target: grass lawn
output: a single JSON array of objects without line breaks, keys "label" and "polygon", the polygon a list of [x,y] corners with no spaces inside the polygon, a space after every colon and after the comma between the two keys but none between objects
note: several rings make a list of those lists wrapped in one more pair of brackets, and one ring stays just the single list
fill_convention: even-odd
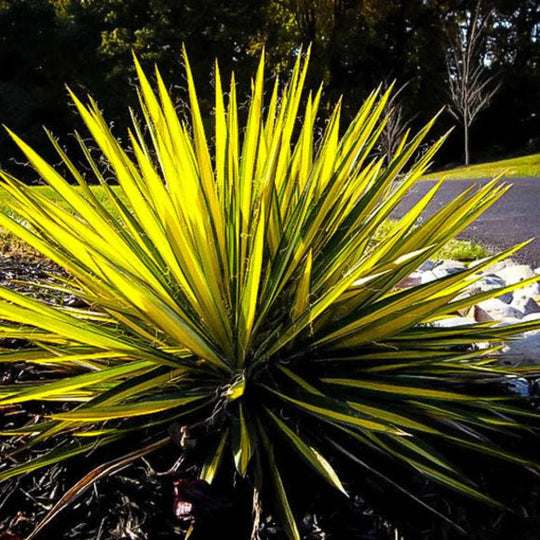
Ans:
[{"label": "grass lawn", "polygon": [[[105,190],[100,186],[92,186],[92,189],[97,198],[107,209],[109,211],[113,211],[113,206],[108,199]],[[48,186],[34,186],[34,190],[41,194],[58,203],[62,204],[62,200],[53,189]],[[10,205],[9,201],[10,197],[4,190],[0,190],[0,211],[3,213],[10,209]],[[117,193],[119,193],[119,189],[116,185],[111,188]]]},{"label": "grass lawn", "polygon": [[[464,261],[472,261],[487,256],[489,253],[484,247],[472,241],[466,240],[452,240],[445,246],[437,256],[439,259],[452,259]],[[32,260],[39,259],[40,255],[29,246],[0,227],[0,255],[9,256],[13,256],[23,259]],[[104,191],[99,185],[92,188],[96,196],[106,207],[110,212],[113,208]],[[52,189],[47,186],[37,186],[33,188],[40,193],[56,201],[61,203],[61,200]],[[0,211],[4,212],[9,211],[10,207],[8,195],[4,192],[0,190]],[[381,237],[389,233],[393,225],[392,221],[388,221],[381,228],[377,236]],[[113,186],[113,190],[119,189]]]},{"label": "grass lawn", "polygon": [[[465,240],[455,239],[450,241],[435,255],[434,259],[442,260],[445,259],[451,259],[465,262],[469,262],[486,257],[492,253],[483,246],[471,240]],[[386,235],[390,234],[398,221],[388,219],[384,222],[375,235],[375,240],[379,241]]]},{"label": "grass lawn", "polygon": [[[43,257],[27,244],[4,229],[0,227],[0,255],[15,257],[22,260],[38,260]],[[104,204],[108,211],[114,212],[114,208],[103,189],[99,186],[94,186],[92,189],[100,202]],[[34,189],[39,193],[58,203],[62,204],[62,200],[53,189],[47,186],[35,186]],[[0,212],[5,213],[10,213],[10,208],[9,195],[4,191],[0,189]],[[113,186],[114,191],[118,190],[117,186]]]},{"label": "grass lawn", "polygon": [[445,171],[435,172],[422,177],[427,180],[432,179],[446,178],[454,180],[465,179],[489,178],[503,174],[507,177],[540,177],[540,154],[535,154],[522,157],[473,165],[466,167],[462,167]]}]

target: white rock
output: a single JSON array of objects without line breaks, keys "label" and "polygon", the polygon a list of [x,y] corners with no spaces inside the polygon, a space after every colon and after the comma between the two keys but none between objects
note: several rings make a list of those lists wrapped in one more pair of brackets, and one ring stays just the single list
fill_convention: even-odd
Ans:
[{"label": "white rock", "polygon": [[513,266],[506,267],[494,273],[503,279],[508,285],[517,283],[524,280],[535,276],[534,272],[529,265],[515,265]]},{"label": "white rock", "polygon": [[474,317],[474,308],[468,307],[467,307],[457,310],[457,312],[460,316],[465,317],[471,320],[475,320]]},{"label": "white rock", "polygon": [[493,320],[497,320],[501,321],[508,318],[512,318],[521,319],[524,314],[517,309],[505,303],[502,300],[495,298],[482,301],[474,307],[474,317],[477,322],[485,322]]},{"label": "white rock", "polygon": [[528,380],[522,377],[508,377],[503,383],[504,387],[511,393],[527,397],[530,395],[530,390]]},{"label": "white rock", "polygon": [[427,283],[428,283],[437,279],[438,279],[438,276],[432,271],[425,271],[427,272],[422,272],[421,280],[422,284]]},{"label": "white rock", "polygon": [[423,283],[422,278],[423,272],[415,271],[409,276],[397,284],[396,287],[399,289],[416,286]]},{"label": "white rock", "polygon": [[516,297],[520,296],[524,297],[533,298],[540,294],[540,283],[533,283],[523,287],[514,290],[514,296]]},{"label": "white rock", "polygon": [[503,327],[510,326],[510,325],[522,323],[523,319],[516,318],[512,317],[507,317],[509,318],[506,318],[500,322],[494,325],[494,327]]},{"label": "white rock", "polygon": [[459,326],[475,324],[475,320],[465,317],[458,317],[456,316],[438,320],[433,323],[435,327],[449,328]]},{"label": "white rock", "polygon": [[423,262],[421,266],[418,269],[418,271],[422,272],[434,270],[432,269],[435,268],[436,264],[433,260],[429,259],[428,260]]},{"label": "white rock", "polygon": [[432,272],[435,275],[437,279],[445,277],[449,275],[452,275],[460,271],[459,269],[446,268],[440,267],[435,267]]},{"label": "white rock", "polygon": [[432,270],[435,275],[439,278],[445,277],[445,276],[457,273],[466,269],[467,268],[463,263],[449,259],[441,262]]},{"label": "white rock", "polygon": [[515,365],[526,364],[540,365],[540,330],[536,331],[526,332],[521,339],[517,339],[506,344],[501,353],[501,360]]},{"label": "white rock", "polygon": [[516,297],[511,304],[511,306],[517,309],[522,312],[525,316],[536,313],[540,313],[540,307],[532,298],[524,296]]},{"label": "white rock", "polygon": [[[515,263],[510,259],[505,259],[507,260],[500,261],[490,266],[481,272],[483,275],[492,274],[497,272],[509,266],[513,266]],[[470,263],[470,267],[475,267],[483,263],[485,259],[481,259]]]},{"label": "white rock", "polygon": [[495,298],[499,299],[505,303],[507,304],[511,304],[512,303],[514,298],[512,292],[508,292],[496,297]]},{"label": "white rock", "polygon": [[[527,322],[538,321],[539,329],[515,335],[513,340],[506,342],[501,354],[501,362],[512,365],[529,364],[540,365],[540,284],[533,284],[517,289],[512,293],[505,293],[500,296],[481,302],[470,308],[465,308],[458,314],[462,316],[449,317],[433,322],[434,327],[451,328],[482,322],[497,321],[494,326],[501,327]],[[483,292],[492,292],[497,295],[497,289],[520,282],[540,274],[540,267],[533,271],[529,266],[517,264],[510,260],[498,262],[478,275],[482,277],[460,294],[460,298]],[[437,264],[430,260],[424,263],[419,269],[400,283],[397,287],[417,286],[463,270],[467,267],[461,263],[450,260]],[[520,393],[526,391],[520,379],[511,379],[508,387],[510,391]],[[476,343],[477,349],[486,349],[493,345],[488,343]],[[478,261],[470,264],[472,268],[483,261]]]},{"label": "white rock", "polygon": [[[502,278],[495,274],[491,274],[483,276],[485,277],[474,283],[472,287],[482,292],[485,292],[495,290],[505,286],[506,284]],[[501,295],[497,297],[503,302],[508,304],[512,302],[513,296],[512,292],[508,292]]]},{"label": "white rock", "polygon": [[504,279],[495,274],[486,274],[479,280],[474,284],[484,291],[492,290],[497,288],[504,287],[506,283]]},{"label": "white rock", "polygon": [[539,267],[535,269],[534,272],[536,275],[540,275],[540,267]]}]

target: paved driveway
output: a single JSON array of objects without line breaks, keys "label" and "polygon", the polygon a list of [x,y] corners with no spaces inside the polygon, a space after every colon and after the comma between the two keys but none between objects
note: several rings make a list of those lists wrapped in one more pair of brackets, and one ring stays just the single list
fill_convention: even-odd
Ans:
[{"label": "paved driveway", "polygon": [[[540,178],[515,178],[510,180],[513,185],[509,192],[460,235],[460,238],[473,239],[486,246],[495,250],[505,249],[530,238],[537,237],[532,243],[514,255],[513,259],[529,264],[534,268],[540,267]],[[445,182],[427,211],[427,215],[431,214],[443,205],[453,199],[462,191],[472,185],[482,185],[489,180],[461,180]],[[399,217],[425,194],[433,185],[434,181],[425,181],[417,184],[413,190],[400,205],[394,213],[393,217]]]}]

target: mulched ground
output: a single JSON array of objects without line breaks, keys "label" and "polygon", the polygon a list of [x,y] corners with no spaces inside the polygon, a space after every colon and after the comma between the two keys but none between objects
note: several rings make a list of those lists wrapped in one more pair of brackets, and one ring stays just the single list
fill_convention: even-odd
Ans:
[{"label": "mulched ground", "polygon": [[[38,537],[86,540],[117,539],[147,540],[181,538],[190,524],[176,519],[173,512],[173,483],[179,478],[194,479],[197,471],[183,464],[177,473],[167,473],[183,455],[183,450],[172,444],[144,460],[139,460],[123,470],[97,483],[57,517]],[[384,482],[354,465],[344,463],[342,468],[350,492],[364,494],[347,500],[320,485],[307,473],[301,485],[293,488],[293,499],[309,493],[309,501],[304,507],[298,502],[295,507],[296,515],[304,516],[299,525],[305,540],[344,539],[388,540],[400,537],[409,540],[442,540],[462,537],[448,526],[391,490]],[[410,486],[417,496],[457,522],[474,538],[485,540],[537,540],[540,527],[540,482],[531,472],[484,459],[467,459],[465,473],[474,475],[481,487],[507,504],[510,510],[491,509],[462,499],[408,472],[384,469],[389,475]],[[124,441],[86,456],[73,458],[67,464],[54,466],[0,484],[0,540],[19,540],[29,534],[61,496],[85,474],[101,464],[142,444],[140,434],[137,439]],[[251,490],[239,481],[233,490],[225,482],[197,509],[200,528],[192,539],[249,538]],[[43,260],[28,261],[6,258],[0,261],[0,282],[33,295],[40,295],[32,285],[17,284],[15,280],[38,281],[62,274],[58,268]],[[13,407],[0,411],[0,429],[23,424],[44,410],[38,405],[24,409]],[[0,376],[4,384],[35,376],[22,366],[1,367]],[[279,540],[285,538],[283,532],[270,517],[261,521],[260,540]],[[515,448],[537,460],[540,450],[537,437],[532,434],[524,441],[515,439]],[[0,470],[12,463],[7,456],[19,446],[16,438],[0,440]],[[4,341],[1,346],[11,348],[24,346],[24,342]],[[48,301],[60,301],[76,304],[78,299],[48,297]]]}]

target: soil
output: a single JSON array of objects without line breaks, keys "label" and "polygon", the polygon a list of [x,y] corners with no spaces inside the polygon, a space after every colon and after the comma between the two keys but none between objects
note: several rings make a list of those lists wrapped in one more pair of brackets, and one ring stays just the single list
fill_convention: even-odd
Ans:
[{"label": "soil", "polygon": [[[196,478],[196,471],[183,463],[184,451],[172,442],[168,446],[112,475],[96,483],[56,517],[37,537],[88,540],[122,539],[144,540],[183,538],[190,524],[174,517],[174,482],[180,478],[189,480]],[[362,493],[347,499],[319,485],[307,472],[302,484],[292,489],[296,515],[303,516],[300,525],[302,537],[307,540],[329,539],[342,540],[352,539],[381,540],[400,538],[416,540],[464,538],[444,522],[423,511],[417,504],[406,500],[379,477],[351,463],[339,464],[350,493]],[[540,481],[531,472],[481,458],[473,460],[468,459],[465,474],[474,475],[479,485],[508,505],[509,509],[489,508],[462,499],[407,471],[385,469],[388,475],[409,486],[418,498],[449,516],[474,538],[485,540],[532,540],[537,538],[540,527]],[[136,439],[123,441],[60,465],[55,465],[0,484],[0,540],[24,539],[44,517],[59,498],[84,475],[104,463],[143,444],[144,434],[138,434]],[[248,539],[251,528],[250,508],[252,492],[248,484],[238,481],[233,489],[228,482],[217,483],[216,492],[204,494],[204,504],[197,508],[198,527],[192,539],[205,540],[221,538]],[[43,295],[31,283],[63,275],[59,268],[44,260],[29,261],[5,258],[0,261],[0,283],[34,295]],[[44,411],[40,406],[24,408],[11,407],[0,410],[0,429],[25,423]],[[260,540],[279,540],[285,538],[284,533],[270,516],[261,520]],[[11,365],[0,372],[3,384],[36,376],[21,365]],[[9,454],[20,445],[16,437],[0,439],[0,471],[10,465]],[[532,457],[540,455],[537,437],[531,433],[525,441],[516,439],[515,446]],[[5,348],[25,347],[24,341],[4,340],[0,345]],[[77,298],[48,296],[47,301],[77,303]],[[310,494],[308,504],[302,505],[306,493]],[[169,472],[179,462],[178,472]]]}]

